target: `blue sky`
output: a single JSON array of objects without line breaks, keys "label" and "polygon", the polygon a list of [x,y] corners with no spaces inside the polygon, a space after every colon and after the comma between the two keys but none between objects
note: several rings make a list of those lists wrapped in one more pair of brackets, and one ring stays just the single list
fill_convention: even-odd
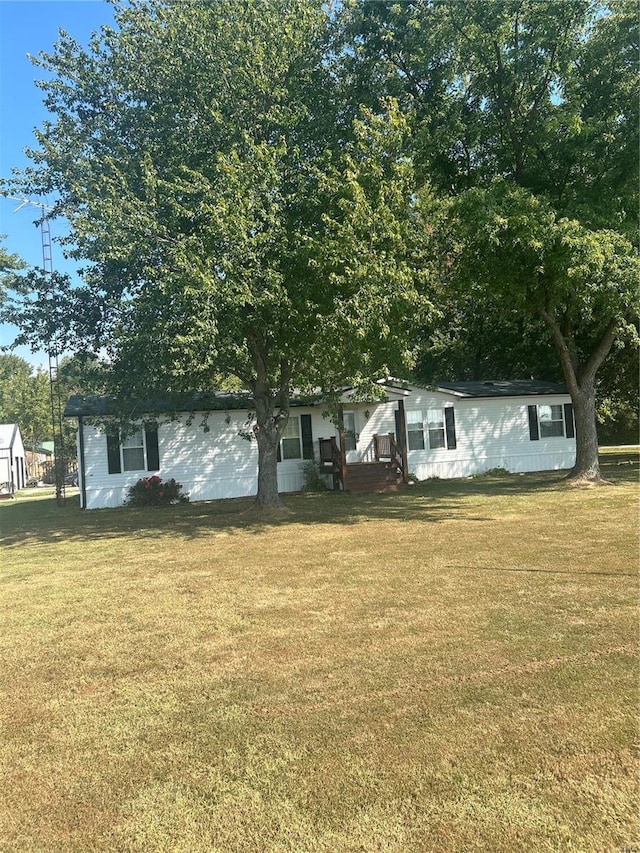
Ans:
[{"label": "blue sky", "polygon": [[[43,102],[44,92],[35,86],[35,81],[44,77],[44,72],[29,61],[27,54],[37,55],[41,51],[50,52],[58,36],[59,29],[64,29],[82,44],[86,44],[92,32],[113,21],[112,6],[104,0],[0,0],[0,176],[8,178],[13,168],[22,168],[30,163],[23,153],[24,148],[34,144],[34,129],[41,126],[47,115]],[[39,213],[34,207],[25,207],[15,213],[20,204],[0,196],[0,234],[6,235],[2,243],[8,251],[18,254],[29,264],[42,265],[41,231],[33,224]],[[63,259],[61,249],[55,245],[55,237],[64,234],[64,223],[55,221],[51,226],[53,265],[56,270],[73,273],[73,267]],[[47,359],[44,353],[31,354],[28,349],[19,348],[15,352],[35,365],[47,365]],[[0,347],[12,343],[16,329],[0,324]]]}]

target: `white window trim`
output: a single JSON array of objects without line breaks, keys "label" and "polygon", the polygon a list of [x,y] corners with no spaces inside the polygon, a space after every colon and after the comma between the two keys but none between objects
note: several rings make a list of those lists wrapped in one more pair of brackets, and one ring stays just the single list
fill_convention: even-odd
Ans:
[{"label": "white window trim", "polygon": [[[408,452],[423,452],[428,451],[435,452],[439,450],[449,450],[445,412],[445,406],[428,406],[425,408],[407,410],[407,415],[411,412],[419,412],[422,419],[422,432],[424,448],[413,450],[409,448],[409,432],[417,432],[420,430],[409,430],[410,424],[408,418],[406,419],[407,437],[407,448]],[[440,411],[443,428],[444,442],[443,446],[431,447],[428,414],[431,411]],[[412,423],[419,423],[415,421]]]},{"label": "white window trim", "polygon": [[[141,426],[135,431],[140,433],[142,437],[142,445],[137,445],[131,448],[125,448],[124,441],[122,438],[119,444],[120,456],[121,472],[129,474],[139,472],[139,471],[146,472],[148,463],[146,436],[146,430]],[[138,449],[142,446],[143,454],[143,468],[125,468],[125,461],[124,453],[125,449]]]},{"label": "white window trim", "polygon": [[[435,451],[436,450],[448,450],[446,422],[444,407],[435,407],[431,406],[425,412],[426,417],[424,421],[428,438],[429,450]],[[429,412],[439,412],[441,416],[441,420],[439,421],[442,425],[442,432],[443,444],[436,447],[431,447],[431,430],[429,427]],[[439,426],[436,431],[440,432]]]},{"label": "white window trim", "polygon": [[[537,404],[536,409],[536,414],[538,422],[538,432],[539,440],[547,440],[562,439],[566,438],[566,431],[565,410],[563,404],[553,403],[555,404]],[[544,407],[551,409],[554,407],[560,408],[561,416],[559,419],[547,421],[543,421],[540,416],[540,409]],[[542,426],[543,423],[562,423],[562,435],[543,435]]]},{"label": "white window trim", "polygon": [[[291,415],[286,425],[285,429],[293,423],[297,422],[297,436],[291,435],[287,436],[283,434],[280,439],[279,446],[280,458],[280,462],[295,462],[303,459],[302,432],[300,415]],[[283,442],[288,439],[295,439],[296,437],[298,441],[299,451],[299,456],[290,456],[285,459],[284,452],[284,447]]]},{"label": "white window trim", "polygon": [[[406,413],[407,443],[407,448],[408,452],[424,452],[428,447],[428,442],[425,436],[425,430],[424,411],[421,409],[408,409]],[[421,433],[422,436],[423,448],[418,448],[412,449],[410,446],[410,433]],[[421,421],[409,421],[409,414],[414,414],[416,413],[420,413]],[[410,429],[410,424],[416,425],[420,423],[420,429]]]}]

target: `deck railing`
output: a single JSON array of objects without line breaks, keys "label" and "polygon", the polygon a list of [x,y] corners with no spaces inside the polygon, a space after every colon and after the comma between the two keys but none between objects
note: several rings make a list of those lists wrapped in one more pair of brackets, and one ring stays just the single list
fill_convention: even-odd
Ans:
[{"label": "deck railing", "polygon": [[400,474],[404,476],[404,470],[402,450],[393,433],[381,435],[374,435],[374,442],[376,449],[376,460],[389,460],[389,462]]},{"label": "deck railing", "polygon": [[[396,470],[404,478],[405,474],[404,470],[402,450],[393,433],[379,435],[375,434],[361,456],[361,463],[372,463],[387,462],[388,466]],[[319,448],[320,466],[322,470],[332,475],[334,490],[345,489],[345,466],[342,452],[334,436],[327,439],[319,438]]]},{"label": "deck railing", "polygon": [[395,437],[391,432],[388,436],[389,444],[389,454],[390,462],[401,475],[405,479],[406,472],[404,470],[402,450]]},{"label": "deck railing", "polygon": [[391,459],[392,453],[391,447],[394,437],[392,433],[379,435],[377,434],[373,435],[373,440],[375,451],[375,461],[379,461]]},{"label": "deck railing", "polygon": [[332,475],[333,479],[333,486],[334,490],[344,489],[342,454],[334,436],[328,439],[319,438],[320,464],[321,469]]},{"label": "deck railing", "polygon": [[374,463],[380,461],[380,459],[376,449],[376,437],[375,435],[366,448],[362,451],[361,456],[361,461],[364,463]]},{"label": "deck railing", "polygon": [[367,447],[362,454],[362,462],[368,463],[387,462],[397,470],[400,474],[404,476],[404,469],[402,451],[393,433],[386,434],[375,434]]}]

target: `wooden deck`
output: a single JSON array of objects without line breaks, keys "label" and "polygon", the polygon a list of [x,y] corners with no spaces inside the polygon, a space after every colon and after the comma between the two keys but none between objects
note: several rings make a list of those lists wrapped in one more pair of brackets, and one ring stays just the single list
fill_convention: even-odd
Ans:
[{"label": "wooden deck", "polygon": [[347,465],[347,471],[345,487],[345,491],[373,493],[397,491],[405,485],[402,474],[389,462],[355,463]]},{"label": "wooden deck", "polygon": [[355,463],[347,463],[344,442],[344,433],[340,433],[340,445],[335,437],[319,440],[321,470],[332,476],[334,490],[340,490],[356,492],[379,492],[396,491],[408,482],[408,475],[405,450],[392,433],[374,436],[371,444],[362,455],[362,461]]}]

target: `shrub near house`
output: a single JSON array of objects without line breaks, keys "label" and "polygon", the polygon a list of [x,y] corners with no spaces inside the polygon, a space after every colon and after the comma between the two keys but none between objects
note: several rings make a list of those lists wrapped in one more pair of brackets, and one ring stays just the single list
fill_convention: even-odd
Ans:
[{"label": "shrub near house", "polygon": [[142,477],[137,483],[129,488],[126,501],[126,505],[133,507],[160,506],[170,506],[188,502],[190,498],[182,492],[182,485],[172,478],[164,482],[160,476]]}]

